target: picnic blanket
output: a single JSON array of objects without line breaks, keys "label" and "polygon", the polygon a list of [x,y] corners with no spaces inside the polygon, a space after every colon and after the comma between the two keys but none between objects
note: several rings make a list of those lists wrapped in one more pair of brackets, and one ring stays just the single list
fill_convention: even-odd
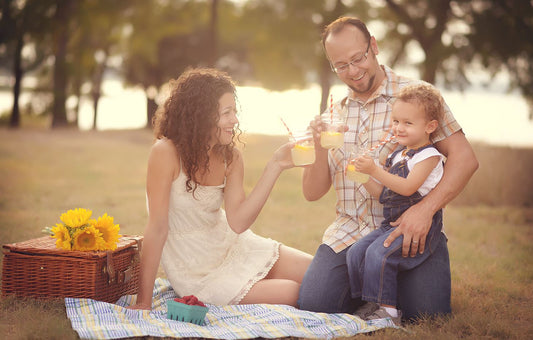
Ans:
[{"label": "picnic blanket", "polygon": [[216,306],[208,304],[209,309],[203,326],[185,322],[171,320],[167,318],[166,301],[178,297],[166,279],[158,278],[155,283],[153,297],[153,307],[151,311],[125,309],[134,302],[136,296],[130,295],[123,296],[114,304],[83,298],[65,298],[66,311],[73,328],[82,339],[112,339],[141,336],[166,337],[191,337],[221,339],[238,339],[294,337],[329,339],[337,337],[346,337],[361,333],[366,333],[387,327],[396,327],[390,319],[380,319],[366,322],[355,316],[341,313],[337,314],[317,313],[299,310],[290,306],[261,304]]}]

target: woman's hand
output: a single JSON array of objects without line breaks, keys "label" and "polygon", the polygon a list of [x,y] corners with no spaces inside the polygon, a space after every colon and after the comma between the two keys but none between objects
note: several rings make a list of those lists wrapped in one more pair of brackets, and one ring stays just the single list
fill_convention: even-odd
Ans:
[{"label": "woman's hand", "polygon": [[274,153],[273,158],[272,156],[272,161],[278,165],[281,170],[289,169],[290,168],[294,167],[294,164],[292,160],[291,149],[294,147],[295,143],[293,142],[288,142],[277,149]]},{"label": "woman's hand", "polygon": [[136,303],[136,304],[129,306],[125,307],[128,309],[137,310],[151,310],[151,305],[144,304],[140,303]]}]

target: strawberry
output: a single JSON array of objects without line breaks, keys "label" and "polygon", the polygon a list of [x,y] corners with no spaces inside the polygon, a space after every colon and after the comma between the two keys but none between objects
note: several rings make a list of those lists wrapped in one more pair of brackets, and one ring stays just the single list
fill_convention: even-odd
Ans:
[{"label": "strawberry", "polygon": [[205,304],[196,297],[197,296],[192,295],[188,295],[181,298],[175,298],[174,301],[189,305],[195,305],[205,307]]}]

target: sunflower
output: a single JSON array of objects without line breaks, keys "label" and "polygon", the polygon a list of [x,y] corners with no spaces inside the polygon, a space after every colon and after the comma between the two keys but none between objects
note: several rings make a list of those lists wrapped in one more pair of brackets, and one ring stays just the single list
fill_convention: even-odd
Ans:
[{"label": "sunflower", "polygon": [[62,214],[60,218],[63,223],[67,226],[73,228],[77,228],[83,226],[87,224],[92,214],[91,210],[80,208],[75,208],[77,209],[67,211],[67,212]]},{"label": "sunflower", "polygon": [[106,212],[101,216],[97,220],[91,219],[90,224],[100,232],[104,241],[104,247],[99,250],[115,250],[117,247],[117,243],[120,236],[119,233],[120,228],[118,224],[114,225],[114,219],[112,216],[108,216]]},{"label": "sunflower", "polygon": [[88,226],[88,227],[75,231],[73,238],[73,245],[72,250],[85,251],[92,251],[102,249],[105,247],[105,243],[100,232],[96,228],[92,226]]},{"label": "sunflower", "polygon": [[62,249],[67,250],[71,250],[71,237],[69,231],[69,229],[62,224],[56,224],[56,226],[51,228],[52,236],[52,237],[57,239],[56,242],[56,247]]}]

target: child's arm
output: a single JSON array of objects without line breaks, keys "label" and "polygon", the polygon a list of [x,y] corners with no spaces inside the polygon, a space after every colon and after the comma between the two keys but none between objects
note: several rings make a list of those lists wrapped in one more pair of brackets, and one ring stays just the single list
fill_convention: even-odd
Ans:
[{"label": "child's arm", "polygon": [[162,252],[168,233],[168,216],[170,189],[177,170],[179,173],[179,163],[173,147],[169,141],[158,141],[153,146],[149,156],[148,164],[146,188],[147,192],[149,216],[147,225],[145,230],[141,257],[140,268],[139,291],[137,297],[136,304],[130,307],[133,309],[145,309],[150,310],[151,306],[154,283],[158,268]]},{"label": "child's arm", "polygon": [[226,181],[226,186],[224,192],[224,200],[227,220],[231,228],[237,233],[241,233],[247,230],[256,219],[264,205],[274,185],[282,171],[289,168],[294,167],[291,156],[291,149],[294,143],[287,143],[279,148],[274,154],[272,158],[267,164],[260,178],[250,194],[246,197],[243,184],[244,172],[244,164],[241,153],[235,150],[234,160],[228,169],[228,175]]},{"label": "child's arm", "polygon": [[365,188],[372,197],[379,198],[383,189],[384,186],[376,181],[372,178],[370,178],[367,182],[363,184]]},{"label": "child's arm", "polygon": [[420,187],[441,159],[439,156],[431,156],[417,163],[409,173],[406,178],[389,173],[385,169],[378,167],[370,157],[366,156],[357,158],[355,162],[356,170],[370,175],[374,178],[393,191],[404,196],[409,196],[415,193]]}]

